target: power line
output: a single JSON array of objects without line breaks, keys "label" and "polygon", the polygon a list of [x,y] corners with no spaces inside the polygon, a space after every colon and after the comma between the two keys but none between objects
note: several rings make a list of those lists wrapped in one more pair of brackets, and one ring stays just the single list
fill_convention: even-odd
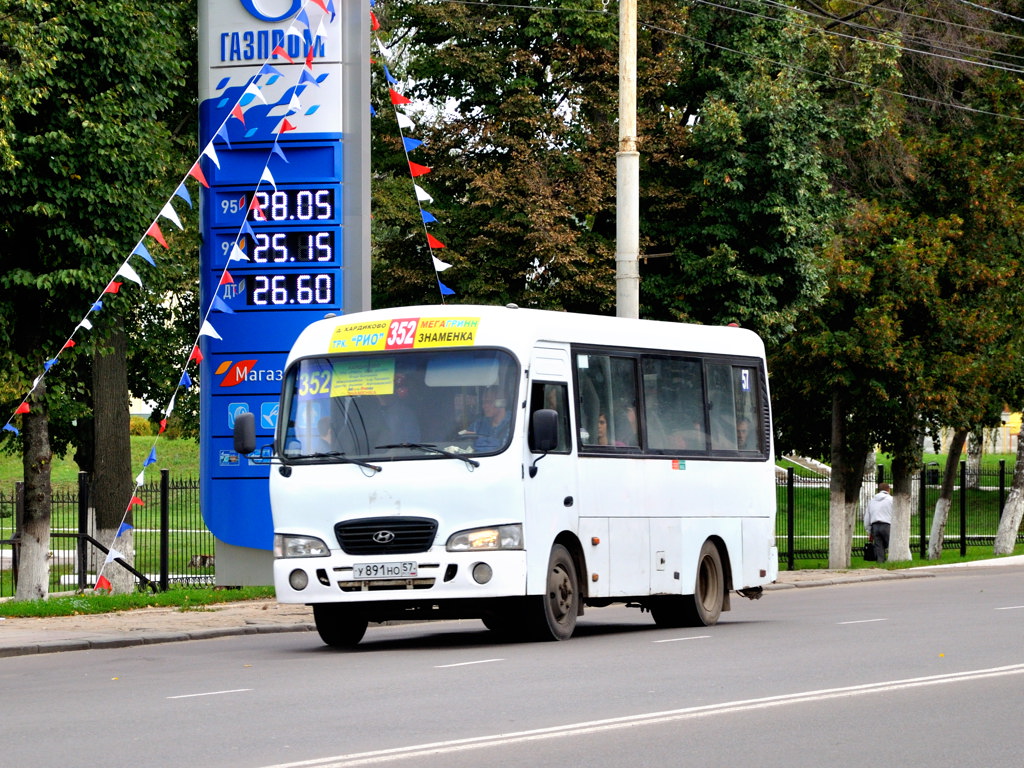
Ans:
[{"label": "power line", "polygon": [[[925,104],[944,107],[981,115],[1003,118],[1017,122],[1024,122],[1024,118],[990,111],[885,88],[838,76],[812,70],[785,62],[776,61],[703,40],[653,24],[641,21],[640,26],[739,55],[743,57],[759,60],[787,69],[803,72],[820,78],[900,97]],[[552,13],[603,14],[607,11],[574,8],[542,7],[521,4],[485,2],[481,0],[440,0],[444,3],[458,5],[475,5],[491,8],[503,8]],[[886,45],[899,51],[935,56],[945,59],[1015,73],[1024,73],[1023,69],[986,64],[958,57],[944,56],[926,51],[919,51],[895,45],[872,41],[880,45]],[[691,1],[724,10],[774,21],[779,19],[704,0]],[[853,40],[864,39],[827,30],[821,30],[829,34]],[[952,23],[921,16],[914,16],[920,19],[932,21],[939,24]],[[882,28],[864,27],[868,31],[883,33]],[[778,5],[783,9],[800,12],[795,7]],[[765,2],[771,4],[771,0],[747,0],[751,2]],[[1024,41],[1022,37],[1007,35],[1013,39]],[[966,27],[978,31],[987,31],[982,28]],[[892,12],[912,16],[901,11]]]},{"label": "power line", "polygon": [[[1013,41],[1024,43],[1024,37],[1011,34],[963,24],[942,19],[937,19],[881,6],[854,3],[862,8],[889,13],[902,17],[941,26],[1006,38]],[[818,19],[844,25],[853,28],[875,33],[892,31],[850,21],[848,18],[839,18],[823,13],[815,13],[773,0],[747,0],[749,1],[783,9]],[[965,43],[958,43],[954,45],[940,45],[933,39],[899,30],[900,35],[924,45],[929,45],[935,48],[950,51],[978,52],[988,54],[998,53],[1006,57],[1016,59],[1024,59],[1024,56],[1020,56],[973,46]],[[831,31],[823,28],[825,32]]]},{"label": "power line", "polygon": [[989,111],[915,95],[867,84],[849,79],[815,71],[807,68],[758,56],[722,45],[708,42],[685,34],[646,23],[640,22],[643,27],[683,38],[695,43],[699,43],[745,57],[763,61],[784,68],[798,71],[818,77],[885,93],[932,105],[952,108],[964,111],[988,116],[997,117],[1024,123],[1024,117],[1018,117]]},{"label": "power line", "polygon": [[[855,0],[846,0],[848,4],[867,10],[879,12],[953,28],[974,32],[979,32],[995,36],[1004,37],[1017,41],[1024,41],[1024,37],[1007,32],[998,31],[943,19],[939,19],[881,5],[877,3],[866,3]],[[771,0],[749,0],[753,2],[762,2],[799,12],[805,12],[801,9]],[[818,18],[827,18],[837,23],[847,23],[849,17],[845,18],[822,14]],[[808,0],[816,9],[821,10],[812,0]]]},{"label": "power line", "polygon": [[962,3],[962,4],[976,8],[992,14],[1007,18],[1024,23],[1024,19],[1012,15],[1005,12],[994,9],[966,0],[957,0]]},{"label": "power line", "polygon": [[[1024,68],[1007,66],[938,53],[921,49],[909,48],[905,46],[880,40],[872,40],[874,44],[898,51],[902,53],[913,53],[976,66],[1021,74],[1024,73]],[[726,5],[708,0],[692,0],[693,2],[731,12],[777,22],[779,19],[762,14]],[[846,39],[859,41],[864,38],[831,30],[826,30],[819,27],[810,27],[808,24],[807,29],[819,30],[829,35]],[[882,33],[886,31],[875,28],[866,28],[872,31]]]}]

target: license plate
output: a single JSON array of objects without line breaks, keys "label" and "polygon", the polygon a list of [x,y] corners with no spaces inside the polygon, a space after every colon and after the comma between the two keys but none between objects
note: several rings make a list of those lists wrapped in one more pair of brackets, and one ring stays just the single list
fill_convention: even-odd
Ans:
[{"label": "license plate", "polygon": [[362,580],[379,579],[412,578],[418,576],[418,563],[410,561],[404,562],[366,563],[353,565],[353,578]]}]

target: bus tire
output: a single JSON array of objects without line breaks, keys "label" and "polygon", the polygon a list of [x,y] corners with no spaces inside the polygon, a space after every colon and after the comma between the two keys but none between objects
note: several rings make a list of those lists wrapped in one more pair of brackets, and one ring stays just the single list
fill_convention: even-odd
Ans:
[{"label": "bus tire", "polygon": [[717,623],[724,606],[725,596],[725,577],[720,554],[716,545],[709,540],[704,542],[698,560],[694,595],[686,599],[686,613],[689,619],[688,626],[711,626]]},{"label": "bus tire", "polygon": [[568,550],[560,544],[555,544],[552,549],[547,572],[545,592],[539,600],[539,604],[533,611],[534,634],[538,640],[568,640],[574,631],[580,606],[580,595],[577,575],[574,562]]},{"label": "bus tire", "polygon": [[362,640],[368,625],[368,619],[348,606],[332,604],[314,604],[313,609],[315,625],[318,633],[325,644],[335,648],[354,648]]},{"label": "bus tire", "polygon": [[720,555],[717,547],[710,541],[705,541],[698,557],[697,571],[693,595],[677,596],[661,596],[653,598],[648,605],[657,626],[667,628],[710,626],[716,624],[724,607],[725,597],[725,578]]},{"label": "bus tire", "polygon": [[492,613],[487,614],[481,617],[484,624],[487,629],[504,639],[513,640],[517,639],[521,629],[521,613],[508,608],[508,613],[504,614]]}]

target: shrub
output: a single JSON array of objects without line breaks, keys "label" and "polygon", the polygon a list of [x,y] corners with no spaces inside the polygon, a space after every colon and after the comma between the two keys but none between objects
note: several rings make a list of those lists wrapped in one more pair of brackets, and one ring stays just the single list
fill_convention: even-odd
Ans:
[{"label": "shrub", "polygon": [[151,422],[146,417],[138,416],[130,416],[130,435],[135,436],[150,436],[155,433]]}]

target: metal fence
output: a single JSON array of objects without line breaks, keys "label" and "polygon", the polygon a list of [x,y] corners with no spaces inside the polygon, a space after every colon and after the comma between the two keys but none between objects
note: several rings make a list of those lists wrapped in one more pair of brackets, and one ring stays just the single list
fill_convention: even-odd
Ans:
[{"label": "metal fence", "polygon": [[[165,589],[172,585],[197,586],[214,584],[214,536],[207,528],[200,513],[198,480],[194,478],[171,479],[167,470],[162,470],[159,483],[151,483],[137,489],[136,494],[142,504],[132,504],[131,536],[134,555],[132,564],[141,584]],[[97,541],[94,515],[89,507],[87,487],[82,477],[78,489],[56,489],[52,496],[51,514],[50,593],[79,589],[94,585],[98,566],[102,566],[113,541]],[[21,483],[10,489],[0,489],[0,597],[13,596],[17,579],[19,522],[23,508]]]},{"label": "metal fence", "polygon": [[[133,505],[134,567],[146,580],[160,587],[214,584],[214,537],[203,521],[199,507],[199,483],[195,478],[171,479],[164,469],[159,483],[148,484],[137,491],[142,505]],[[781,568],[794,569],[798,560],[826,560],[829,553],[829,479],[823,476],[799,477],[791,470],[777,481],[777,542]],[[94,584],[97,553],[101,564],[109,542],[95,542],[95,523],[78,489],[59,489],[52,494],[50,592],[73,590]],[[959,549],[964,556],[969,546],[992,546],[1012,476],[1012,469],[1001,463],[999,468],[969,476],[962,461],[944,536],[943,549]],[[11,489],[0,489],[0,597],[14,595],[17,558],[17,522],[21,505],[18,485]],[[912,496],[911,549],[925,556],[939,489],[939,470],[927,467],[914,482]],[[885,479],[885,469],[880,467],[877,475],[865,479],[862,502],[874,494],[877,483]],[[860,518],[855,523],[852,556],[859,556],[866,538]],[[1017,543],[1024,543],[1024,534],[1018,532]]]},{"label": "metal fence", "polygon": [[[793,570],[798,560],[823,560],[829,557],[829,478],[821,476],[800,477],[791,469],[777,481],[777,543],[781,568]],[[966,462],[961,462],[956,486],[953,492],[943,538],[943,550],[959,550],[961,556],[966,556],[968,547],[992,547],[1012,478],[1012,468],[1002,461],[997,469],[968,473]],[[917,475],[912,485],[910,542],[912,552],[925,558],[936,504],[939,497],[941,477],[937,465],[928,467]],[[861,508],[876,491],[878,483],[886,480],[886,468],[880,466],[876,475],[866,477],[861,494]],[[854,529],[852,556],[859,557],[867,538],[859,514]],[[1024,543],[1024,535],[1018,530],[1017,543]]]}]

